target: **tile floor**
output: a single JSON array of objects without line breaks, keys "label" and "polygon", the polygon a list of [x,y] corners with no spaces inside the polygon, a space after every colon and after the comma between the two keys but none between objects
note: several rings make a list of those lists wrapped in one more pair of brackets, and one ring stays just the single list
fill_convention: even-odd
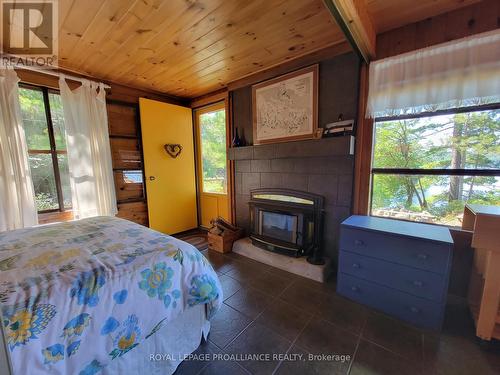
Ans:
[{"label": "tile floor", "polygon": [[[220,277],[224,293],[224,304],[213,320],[208,341],[203,343],[196,353],[222,353],[240,355],[270,353],[270,360],[208,361],[186,361],[179,366],[176,375],[215,374],[219,375],[258,374],[376,374],[393,375],[430,374],[477,375],[500,374],[500,349],[498,345],[494,345],[485,350],[478,345],[473,333],[473,325],[466,308],[461,302],[449,303],[442,334],[420,330],[336,295],[334,283],[320,284],[231,253],[224,255],[206,250],[202,253],[207,257]],[[332,353],[350,356],[351,360],[317,360],[294,361],[290,359]],[[273,357],[272,353],[289,354],[283,361]]]}]

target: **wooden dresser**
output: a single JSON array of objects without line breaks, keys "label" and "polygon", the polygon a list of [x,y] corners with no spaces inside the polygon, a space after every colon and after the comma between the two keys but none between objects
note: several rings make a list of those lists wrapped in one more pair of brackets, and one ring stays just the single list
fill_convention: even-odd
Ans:
[{"label": "wooden dresser", "polygon": [[476,324],[476,335],[483,340],[500,339],[500,206],[467,205],[464,210],[462,229],[473,231],[472,244],[474,251],[474,260],[469,287],[468,300],[471,311]]},{"label": "wooden dresser", "polygon": [[351,216],[342,223],[341,227],[337,290],[340,295],[382,311],[395,317],[420,327],[440,330],[445,308],[452,257],[453,240],[446,227],[366,216]]}]

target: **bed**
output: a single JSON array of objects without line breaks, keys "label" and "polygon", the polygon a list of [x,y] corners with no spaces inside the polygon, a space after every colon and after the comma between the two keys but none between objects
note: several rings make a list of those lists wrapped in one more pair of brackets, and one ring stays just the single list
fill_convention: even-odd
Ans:
[{"label": "bed", "polygon": [[78,221],[62,223],[0,233],[0,300],[3,316],[3,325],[14,374],[106,374],[131,373],[135,370],[150,374],[172,374],[184,356],[198,348],[202,337],[208,335],[211,319],[222,303],[222,290],[217,275],[203,255],[194,247],[182,241],[122,219],[107,217],[96,217]]}]

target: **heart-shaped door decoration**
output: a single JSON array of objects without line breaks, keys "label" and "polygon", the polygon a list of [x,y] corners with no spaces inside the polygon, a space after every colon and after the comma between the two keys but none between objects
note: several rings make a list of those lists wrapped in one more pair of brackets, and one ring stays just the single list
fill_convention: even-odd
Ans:
[{"label": "heart-shaped door decoration", "polygon": [[179,144],[165,144],[164,147],[167,153],[173,158],[177,158],[180,154],[182,150],[182,146]]}]

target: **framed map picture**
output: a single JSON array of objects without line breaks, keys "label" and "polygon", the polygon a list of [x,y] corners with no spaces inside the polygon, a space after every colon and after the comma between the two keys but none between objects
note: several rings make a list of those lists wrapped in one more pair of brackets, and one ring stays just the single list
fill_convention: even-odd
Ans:
[{"label": "framed map picture", "polygon": [[272,143],[314,138],[317,128],[318,106],[318,65],[314,65],[252,86],[253,118],[253,136],[254,144]]}]

